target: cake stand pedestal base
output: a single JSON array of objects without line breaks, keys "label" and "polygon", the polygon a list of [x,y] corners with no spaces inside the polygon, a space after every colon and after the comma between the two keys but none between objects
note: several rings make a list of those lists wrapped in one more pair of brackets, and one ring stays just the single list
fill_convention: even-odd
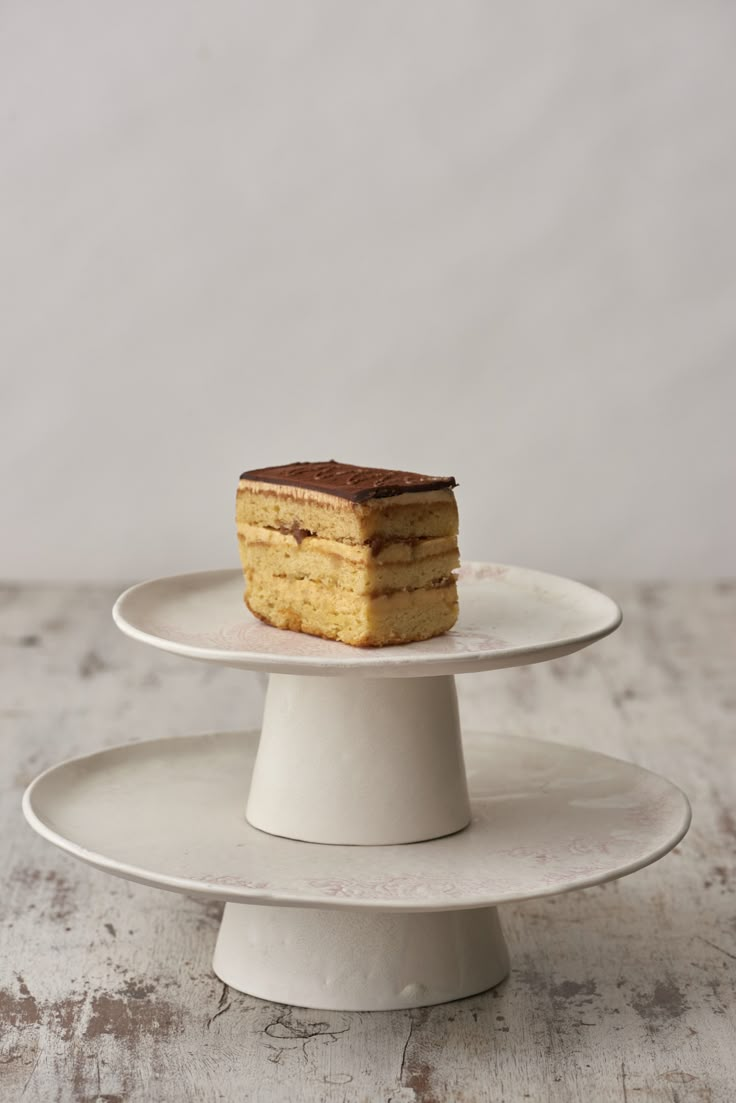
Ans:
[{"label": "cake stand pedestal base", "polygon": [[385,913],[344,909],[306,908],[226,903],[214,955],[214,971],[223,982],[237,990],[275,1002],[324,1010],[371,1011],[428,1006],[476,994],[498,984],[509,972],[508,954],[496,907],[413,913]]}]

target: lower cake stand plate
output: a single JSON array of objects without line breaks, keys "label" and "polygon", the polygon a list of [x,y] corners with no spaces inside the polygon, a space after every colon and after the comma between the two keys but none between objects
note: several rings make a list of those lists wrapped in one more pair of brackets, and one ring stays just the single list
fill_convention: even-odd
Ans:
[{"label": "lower cake stand plate", "polygon": [[465,733],[464,740],[472,819],[466,830],[427,842],[378,846],[324,845],[294,841],[257,830],[245,820],[245,800],[257,750],[258,733],[225,733],[143,742],[100,752],[55,766],[38,777],[23,795],[25,817],[38,833],[68,853],[106,872],[153,886],[227,901],[214,955],[214,970],[225,983],[264,999],[333,1010],[373,1010],[422,1006],[471,995],[499,983],[508,973],[508,956],[496,909],[499,904],[570,891],[621,877],[657,860],[677,844],[689,827],[690,811],[686,796],[666,779],[631,764],[587,750],[514,737]]}]

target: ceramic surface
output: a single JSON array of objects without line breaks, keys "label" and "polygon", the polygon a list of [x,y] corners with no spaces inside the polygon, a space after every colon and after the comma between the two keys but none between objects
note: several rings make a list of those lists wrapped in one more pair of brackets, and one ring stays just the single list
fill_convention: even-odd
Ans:
[{"label": "ceramic surface", "polygon": [[263,625],[243,605],[243,578],[240,570],[210,571],[159,579],[134,586],[119,597],[112,612],[118,627],[133,638],[186,657],[284,673],[343,674],[374,676],[420,676],[478,671],[548,660],[573,652],[612,632],[622,620],[618,606],[608,597],[580,583],[535,570],[498,564],[470,563],[461,568],[459,579],[460,618],[453,631],[429,641],[365,650]]},{"label": "ceramic surface", "polygon": [[690,812],[686,797],[667,780],[631,764],[585,750],[519,738],[477,733],[464,739],[472,813],[471,826],[455,835],[418,844],[375,847],[328,846],[287,840],[257,831],[245,821],[245,797],[256,751],[258,734],[226,733],[140,743],[101,752],[51,768],[33,782],[24,795],[24,811],[31,825],[44,837],[84,861],[115,874],[155,886],[238,902],[393,911],[423,911],[469,908],[556,893],[606,881],[645,866],[672,849],[688,829]]},{"label": "ceramic surface", "polygon": [[333,844],[383,845],[415,842],[448,835],[467,826],[471,817],[463,755],[455,681],[451,675],[428,678],[317,678],[309,676],[270,674],[261,733],[245,814],[252,825],[273,834],[306,841]]},{"label": "ceramic surface", "polygon": [[213,970],[227,986],[263,999],[321,1009],[369,1011],[425,1006],[466,997],[498,984],[508,974],[509,958],[497,911],[495,907],[422,913],[381,913],[310,908],[262,906],[255,907],[228,903],[225,907],[214,955]]}]

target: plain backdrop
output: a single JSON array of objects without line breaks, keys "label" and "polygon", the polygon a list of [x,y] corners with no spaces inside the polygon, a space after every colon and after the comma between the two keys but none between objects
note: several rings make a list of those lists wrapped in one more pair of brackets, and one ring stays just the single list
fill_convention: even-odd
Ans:
[{"label": "plain backdrop", "polygon": [[516,562],[579,576],[701,577],[733,573],[736,538],[734,430],[736,407],[736,5],[714,0],[501,3],[427,0],[102,3],[97,0],[7,0],[0,9],[0,301],[2,576],[131,580],[175,571],[237,564],[233,514],[236,478],[246,466],[327,458],[457,476],[464,557]]}]

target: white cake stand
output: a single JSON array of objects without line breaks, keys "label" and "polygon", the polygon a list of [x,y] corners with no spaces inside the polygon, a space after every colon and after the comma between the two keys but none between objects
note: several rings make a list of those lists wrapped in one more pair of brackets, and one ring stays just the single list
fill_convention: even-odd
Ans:
[{"label": "white cake stand", "polygon": [[621,613],[610,599],[578,583],[519,568],[475,563],[463,569],[460,582],[461,619],[451,634],[423,643],[367,651],[263,626],[244,609],[240,571],[207,572],[147,582],[124,593],[113,610],[118,627],[135,638],[187,657],[271,672],[262,731],[166,739],[108,750],[54,767],[32,782],[24,797],[25,816],[40,834],[75,856],[111,873],[169,890],[199,894],[227,901],[214,957],[214,972],[229,985],[263,998],[331,1010],[370,1010],[421,1006],[470,995],[500,982],[509,969],[497,904],[575,889],[624,875],[661,857],[685,835],[691,814],[684,794],[662,778],[629,764],[584,750],[489,734],[465,735],[466,774],[453,674],[535,662],[571,653],[616,629]]}]

